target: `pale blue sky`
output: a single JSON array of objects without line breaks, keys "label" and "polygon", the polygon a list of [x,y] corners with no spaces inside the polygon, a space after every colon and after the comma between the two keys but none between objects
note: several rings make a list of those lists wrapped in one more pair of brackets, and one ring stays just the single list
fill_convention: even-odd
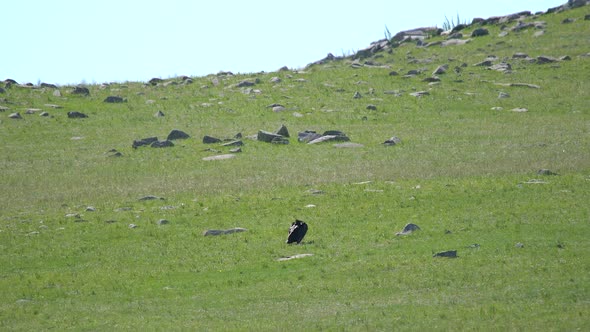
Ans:
[{"label": "pale blue sky", "polygon": [[0,7],[0,20],[3,28],[0,45],[0,80],[11,78],[20,82],[66,84],[135,81],[146,81],[153,77],[167,78],[180,75],[199,76],[225,71],[244,73],[276,70],[281,67],[300,68],[324,57],[330,52],[337,56],[367,47],[372,42],[384,37],[385,25],[393,35],[399,31],[426,26],[441,26],[447,17],[470,21],[475,17],[486,17],[510,14],[524,10],[541,11],[564,4],[567,0],[496,0],[492,1],[452,0],[395,1],[391,0],[340,1],[302,0],[290,1],[268,0],[233,1],[215,0],[206,1],[188,0],[52,0],[5,0]]}]

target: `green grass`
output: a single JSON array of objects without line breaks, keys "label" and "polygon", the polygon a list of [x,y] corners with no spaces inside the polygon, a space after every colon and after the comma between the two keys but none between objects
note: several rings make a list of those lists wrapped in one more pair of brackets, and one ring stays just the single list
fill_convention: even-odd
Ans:
[{"label": "green grass", "polygon": [[[53,90],[13,87],[0,96],[0,105],[11,108],[0,115],[0,329],[9,330],[428,330],[587,330],[590,311],[589,249],[590,221],[590,162],[589,65],[586,15],[587,7],[531,19],[547,21],[546,35],[533,39],[530,29],[499,38],[499,26],[487,26],[491,33],[464,46],[419,48],[408,44],[370,59],[391,68],[352,68],[348,59],[307,67],[304,72],[256,73],[223,78],[214,86],[215,75],[194,78],[193,85],[147,86],[133,82],[90,87],[90,97],[70,95],[67,87],[61,87],[63,97],[53,97]],[[212,148],[226,154],[230,148],[200,143],[203,136],[231,137],[238,133],[253,135],[260,129],[273,131],[285,123],[292,134],[290,145],[272,145],[245,138],[242,152],[231,160],[203,161]],[[508,59],[515,52],[573,58],[554,65],[540,65],[509,59],[514,72],[507,75],[471,65],[491,54]],[[297,131],[340,129],[364,148],[336,149],[330,143],[310,146],[296,142]],[[193,136],[168,149],[131,148],[132,140],[152,136],[163,138],[173,129],[181,129]],[[285,245],[287,228],[296,217],[307,222],[310,228],[303,245]],[[439,85],[430,86],[421,80],[444,62],[451,66]],[[246,78],[259,78],[258,93],[247,94],[232,85]],[[217,237],[203,237],[204,229],[248,228],[247,232]],[[423,68],[426,73],[414,78],[390,77],[389,72]],[[394,236],[407,222],[417,223],[423,230],[405,237]],[[434,252],[457,249],[458,259],[433,259]],[[495,83],[536,83],[541,89],[497,86]],[[108,104],[101,102],[111,94],[129,99],[125,104]],[[26,108],[46,109],[53,117],[23,114]],[[387,148],[380,143],[394,135],[402,138],[402,144]],[[90,115],[87,119],[67,119],[66,112],[77,110]],[[290,110],[276,114],[265,106],[280,102]],[[314,256],[280,262],[276,259],[302,253]],[[407,93],[429,89],[430,95],[417,99]],[[546,177],[535,173],[542,167],[560,174]],[[138,201],[144,195],[158,195],[166,200]],[[20,111],[23,120],[7,119],[7,114]],[[121,151],[123,158],[109,157],[110,149]],[[526,114],[509,111],[515,107],[528,107]],[[579,18],[572,24],[560,24],[565,17]],[[451,69],[467,62],[460,75]],[[510,93],[511,98],[497,99],[500,91]],[[268,82],[273,75],[283,79],[279,84]],[[169,219],[169,225],[157,226],[158,219]],[[162,119],[152,116],[158,109],[166,114]],[[59,104],[63,109],[49,109],[44,104]],[[403,91],[400,97],[385,92],[396,90]],[[367,104],[377,105],[377,110],[366,110]],[[356,90],[364,96],[353,100]],[[81,221],[67,214],[80,214]]]}]

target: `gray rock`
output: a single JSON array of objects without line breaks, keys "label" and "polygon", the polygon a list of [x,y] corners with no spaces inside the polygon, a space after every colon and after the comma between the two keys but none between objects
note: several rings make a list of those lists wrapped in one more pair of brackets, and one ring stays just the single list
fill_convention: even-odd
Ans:
[{"label": "gray rock", "polygon": [[152,195],[147,195],[137,199],[140,201],[160,200],[165,200],[165,198],[160,197]]},{"label": "gray rock", "polygon": [[332,145],[336,148],[361,148],[365,146],[363,144],[348,142],[344,142],[346,143],[340,143]]},{"label": "gray rock", "polygon": [[288,140],[287,140],[281,135],[262,130],[260,130],[257,135],[257,140],[259,141],[271,143],[285,143],[285,139],[288,145]]},{"label": "gray rock", "polygon": [[281,112],[286,110],[285,106],[279,105],[277,106],[272,107],[272,111],[276,113]]},{"label": "gray rock", "polygon": [[73,94],[88,96],[90,95],[89,89],[85,87],[80,86],[76,86],[71,92]]},{"label": "gray rock", "polygon": [[433,257],[440,257],[453,258],[457,258],[457,250],[451,250],[447,251],[439,252],[433,255]]},{"label": "gray rock", "polygon": [[489,35],[489,31],[487,29],[483,28],[477,28],[472,32],[471,37],[479,37]]},{"label": "gray rock", "polygon": [[14,119],[22,119],[22,115],[21,117],[20,113],[16,112],[17,113],[13,113],[8,116],[9,118]]},{"label": "gray rock", "polygon": [[244,145],[243,141],[239,140],[234,140],[227,142],[221,145],[224,146],[228,147],[233,146],[242,146]]},{"label": "gray rock", "polygon": [[358,91],[354,93],[353,98],[355,99],[359,99],[363,97],[361,95]]},{"label": "gray rock", "polygon": [[44,111],[45,112],[41,112],[39,115],[42,117],[48,117],[49,115],[49,113]]},{"label": "gray rock", "polygon": [[69,119],[70,118],[86,118],[89,117],[85,114],[77,111],[72,111],[67,113]]},{"label": "gray rock", "polygon": [[202,142],[205,144],[210,144],[221,143],[222,141],[221,139],[206,135],[203,138]]},{"label": "gray rock", "polygon": [[298,141],[303,143],[307,143],[316,139],[322,136],[314,131],[304,131],[298,133]]},{"label": "gray rock", "polygon": [[538,56],[536,59],[536,63],[539,64],[544,64],[558,62],[559,60],[555,58],[547,56]]},{"label": "gray rock", "polygon": [[158,141],[158,138],[156,137],[147,137],[149,138],[145,138],[138,140],[134,140],[132,144],[132,147],[135,148],[146,145],[150,145],[153,143]]},{"label": "gray rock", "polygon": [[433,71],[432,75],[438,75],[446,73],[446,72],[448,69],[448,64],[444,64],[444,65],[439,66]]},{"label": "gray rock", "polygon": [[417,91],[419,92],[414,92],[409,94],[410,96],[419,97],[425,96],[429,95],[429,92],[427,91]]},{"label": "gray rock", "polygon": [[190,138],[190,135],[180,130],[175,129],[171,131],[167,137],[167,140],[186,139]]},{"label": "gray rock", "polygon": [[493,70],[505,73],[510,73],[512,68],[510,64],[505,62],[503,62],[501,63],[492,65],[486,69]]},{"label": "gray rock", "polygon": [[257,83],[256,81],[248,80],[244,80],[234,85],[239,88],[244,87],[248,87],[253,86]]},{"label": "gray rock", "polygon": [[548,169],[541,169],[539,170],[538,170],[537,174],[540,175],[557,175],[559,174],[555,173],[552,171]]},{"label": "gray rock", "polygon": [[123,98],[118,96],[109,96],[102,102],[111,103],[121,103],[126,102],[126,99]]},{"label": "gray rock", "polygon": [[61,93],[60,90],[56,90],[53,92],[53,96],[57,97],[61,97]]},{"label": "gray rock", "polygon": [[290,136],[289,132],[287,128],[284,124],[277,130],[276,134],[285,137],[290,137]]},{"label": "gray rock", "polygon": [[493,65],[493,62],[489,60],[485,60],[483,61],[475,64],[472,66],[480,66],[489,67]]},{"label": "gray rock", "polygon": [[230,159],[235,157],[235,154],[221,154],[223,155],[218,155],[206,157],[202,158],[202,160],[207,161],[217,160],[221,160]]},{"label": "gray rock", "polygon": [[174,145],[175,144],[171,141],[169,140],[165,140],[163,141],[156,141],[151,143],[150,146],[153,148],[158,148],[173,147]]},{"label": "gray rock", "polygon": [[404,226],[403,230],[395,234],[398,236],[401,235],[406,235],[410,234],[415,231],[421,230],[419,226],[415,224],[411,223],[409,223]]},{"label": "gray rock", "polygon": [[158,78],[153,78],[149,80],[148,83],[153,86],[157,85],[158,83],[162,83],[163,81],[162,79]]},{"label": "gray rock", "polygon": [[392,137],[382,143],[383,144],[387,146],[393,146],[401,143],[401,139],[395,136],[392,136]]},{"label": "gray rock", "polygon": [[498,96],[499,99],[509,98],[510,96],[509,94],[504,92],[500,92]]},{"label": "gray rock", "polygon": [[161,225],[159,226],[169,224],[169,221],[165,219],[161,219],[157,221],[157,225]]},{"label": "gray rock", "polygon": [[528,58],[528,54],[520,52],[516,52],[518,53],[514,53],[512,57],[514,59],[524,59]]},{"label": "gray rock", "polygon": [[366,109],[369,110],[377,110],[377,106],[372,104],[370,104],[366,106]]},{"label": "gray rock", "polygon": [[203,234],[204,236],[208,236],[223,235],[236,233],[245,232],[248,230],[244,228],[240,228],[236,227],[237,228],[233,228],[225,230],[206,230]]},{"label": "gray rock", "polygon": [[166,115],[161,111],[160,110],[158,111],[154,114],[154,117],[163,117]]}]

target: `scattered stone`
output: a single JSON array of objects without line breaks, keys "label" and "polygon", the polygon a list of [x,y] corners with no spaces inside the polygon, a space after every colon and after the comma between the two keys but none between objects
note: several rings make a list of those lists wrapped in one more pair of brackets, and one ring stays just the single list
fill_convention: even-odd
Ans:
[{"label": "scattered stone", "polygon": [[222,144],[222,146],[228,146],[226,147],[233,146],[243,146],[243,141],[239,140],[234,140],[226,143]]},{"label": "scattered stone", "polygon": [[502,111],[503,109],[503,107],[492,107],[491,110],[496,111]]},{"label": "scattered stone", "polygon": [[190,135],[180,130],[175,129],[171,131],[167,137],[167,140],[186,139],[190,138]]},{"label": "scattered stone", "polygon": [[411,223],[407,223],[409,224],[406,224],[401,232],[396,233],[397,236],[410,234],[415,231],[420,230],[420,228],[418,225]]},{"label": "scattered stone", "polygon": [[324,135],[320,137],[308,142],[307,144],[316,144],[324,142],[333,141],[337,139],[337,135]]},{"label": "scattered stone", "polygon": [[[71,91],[72,94],[88,96],[90,95],[89,89],[85,87],[79,86],[78,86],[74,88],[75,89]],[[60,90],[55,90],[58,91]]]},{"label": "scattered stone", "polygon": [[377,106],[372,104],[370,104],[366,106],[366,109],[369,110],[377,110]]},{"label": "scattered stone", "polygon": [[524,248],[524,244],[520,242],[519,242],[515,244],[515,247],[518,248]]},{"label": "scattered stone", "polygon": [[70,118],[86,118],[89,117],[85,114],[77,111],[72,111],[67,113],[69,119]]},{"label": "scattered stone", "polygon": [[489,67],[493,65],[493,62],[489,60],[485,60],[483,61],[475,64],[472,66],[478,66]]},{"label": "scattered stone", "polygon": [[555,58],[547,56],[538,56],[536,59],[536,63],[539,64],[544,64],[558,62],[559,60]]},{"label": "scattered stone", "polygon": [[559,175],[548,169],[541,169],[537,171],[538,176],[539,175],[546,175],[548,176]]},{"label": "scattered stone", "polygon": [[137,225],[132,223],[133,224],[129,224],[128,226],[131,230],[132,229],[139,227]]},{"label": "scattered stone", "polygon": [[463,45],[467,43],[471,42],[472,39],[451,39],[443,41],[440,45],[443,46],[441,47],[460,45]]},{"label": "scattered stone", "polygon": [[389,74],[389,76],[397,76],[400,74],[396,71],[390,71]]},{"label": "scattered stone", "polygon": [[243,80],[235,85],[235,87],[241,88],[242,87],[247,87],[254,86],[256,83],[256,81],[248,80]]},{"label": "scattered stone", "polygon": [[22,115],[21,117],[20,113],[16,112],[17,113],[11,113],[8,117],[12,119],[22,119]]},{"label": "scattered stone", "polygon": [[524,83],[495,83],[495,84],[500,86],[515,87],[527,87],[536,89],[540,89],[541,88],[539,85]]},{"label": "scattered stone", "polygon": [[392,136],[392,137],[383,142],[382,144],[388,146],[393,146],[401,143],[401,139],[395,136]]},{"label": "scattered stone", "polygon": [[471,37],[479,37],[489,35],[489,30],[488,30],[484,28],[477,28],[471,33]]},{"label": "scattered stone", "polygon": [[301,132],[298,133],[298,141],[303,143],[307,143],[316,139],[322,136],[314,131],[306,131],[308,130]]},{"label": "scattered stone", "polygon": [[270,80],[271,83],[280,83],[281,81],[281,79],[280,78],[275,76],[276,77],[272,77]]},{"label": "scattered stone", "polygon": [[156,141],[151,143],[150,146],[153,148],[158,148],[173,147],[174,145],[174,143],[172,141],[168,140],[164,140],[162,141]]},{"label": "scattered stone", "polygon": [[44,106],[55,109],[59,109],[63,108],[62,106],[54,104],[45,104]]},{"label": "scattered stone", "polygon": [[209,144],[220,143],[223,141],[221,139],[206,135],[203,138],[202,142],[205,144]]},{"label": "scattered stone", "polygon": [[358,91],[354,93],[353,98],[355,99],[359,99],[363,97],[361,95]]},{"label": "scattered stone", "polygon": [[510,73],[512,69],[511,65],[509,63],[503,62],[502,63],[496,64],[493,65],[487,68],[489,70],[493,70],[505,73]]},{"label": "scattered stone", "polygon": [[286,110],[286,108],[285,107],[281,105],[277,105],[277,106],[272,107],[272,111],[276,113],[281,112]]},{"label": "scattered stone", "polygon": [[415,92],[408,94],[411,96],[417,97],[421,97],[426,96],[430,94],[428,91],[417,91],[419,92]]},{"label": "scattered stone", "polygon": [[473,249],[480,248],[480,245],[476,243],[472,244],[466,247],[467,248]]},{"label": "scattered stone", "polygon": [[526,108],[515,108],[510,111],[520,113],[528,112],[528,109]]},{"label": "scattered stone", "polygon": [[223,235],[237,233],[241,232],[245,232],[248,230],[244,228],[230,228],[232,229],[222,230],[207,230],[202,234],[205,236],[210,236]]},{"label": "scattered stone", "polygon": [[35,108],[34,108],[29,108],[25,110],[25,114],[34,114],[43,110]]},{"label": "scattered stone", "polygon": [[528,58],[528,54],[519,52],[515,53],[514,53],[512,57],[514,59],[524,59]]},{"label": "scattered stone", "polygon": [[6,90],[4,88],[0,87],[0,93],[6,93]]},{"label": "scattered stone", "polygon": [[223,155],[218,155],[206,157],[202,158],[202,160],[207,161],[217,160],[221,160],[230,159],[235,157],[235,154],[221,154]]},{"label": "scattered stone", "polygon": [[422,80],[424,82],[433,83],[442,81],[441,80],[440,78],[436,76],[431,76],[433,77],[427,77]]},{"label": "scattered stone", "polygon": [[169,221],[165,219],[161,219],[157,221],[157,225],[161,225],[159,226],[169,224]]},{"label": "scattered stone", "polygon": [[302,258],[306,257],[313,256],[313,254],[305,253],[307,254],[297,254],[295,255],[278,258],[277,261],[285,261],[289,260]]},{"label": "scattered stone", "polygon": [[287,128],[284,124],[277,130],[276,134],[285,137],[290,137],[290,136],[289,132]]},{"label": "scattered stone", "polygon": [[150,145],[153,143],[158,141],[158,138],[156,137],[147,137],[149,138],[145,138],[138,140],[134,140],[132,144],[132,148],[135,148],[146,145]]},{"label": "scattered stone", "polygon": [[544,35],[545,32],[542,30],[538,31],[536,31],[533,35],[533,37],[539,37],[543,35]]},{"label": "scattered stone", "polygon": [[88,206],[85,210],[85,211],[90,212],[95,212],[96,210],[96,208],[92,206]]},{"label": "scattered stone", "polygon": [[0,106],[0,112],[3,112],[9,110],[9,108],[4,106]]},{"label": "scattered stone", "polygon": [[137,199],[140,201],[158,200],[165,200],[165,198],[152,195],[147,195]]},{"label": "scattered stone", "polygon": [[442,257],[453,258],[457,258],[457,251],[455,250],[451,250],[447,251],[439,252],[433,255],[433,257]]},{"label": "scattered stone", "polygon": [[289,143],[288,139],[287,139],[281,135],[262,130],[260,130],[257,135],[257,140],[259,141],[271,143],[283,144],[287,144]]},{"label": "scattered stone", "polygon": [[562,61],[570,61],[571,59],[571,57],[567,55],[563,55],[565,56],[562,56],[557,60]]},{"label": "scattered stone", "polygon": [[161,111],[160,110],[158,111],[154,114],[154,117],[163,117],[166,115]]},{"label": "scattered stone", "polygon": [[158,83],[162,83],[163,81],[162,79],[158,78],[153,78],[149,80],[148,83],[153,86],[157,85]]},{"label": "scattered stone", "polygon": [[432,75],[440,75],[446,73],[446,70],[447,72],[449,66],[448,64],[444,64],[444,65],[439,66],[433,71]]},{"label": "scattered stone", "polygon": [[233,148],[235,149],[230,149],[230,153],[241,153],[242,151],[242,149],[240,148]]},{"label": "scattered stone", "polygon": [[127,101],[127,100],[119,96],[109,96],[102,102],[111,103],[122,103]]},{"label": "scattered stone", "polygon": [[509,94],[504,92],[500,92],[498,96],[499,99],[509,98],[510,96]]},{"label": "scattered stone", "polygon": [[48,117],[50,114],[49,113],[44,111],[45,112],[41,112],[39,115],[42,117]]}]

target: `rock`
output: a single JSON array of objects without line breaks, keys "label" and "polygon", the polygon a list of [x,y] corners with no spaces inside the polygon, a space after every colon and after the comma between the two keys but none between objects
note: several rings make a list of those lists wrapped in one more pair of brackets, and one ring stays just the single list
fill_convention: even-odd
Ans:
[{"label": "rock", "polygon": [[277,130],[276,134],[285,137],[290,137],[290,136],[289,132],[287,128],[284,124]]},{"label": "rock", "polygon": [[41,112],[39,115],[42,117],[46,117],[49,116],[49,113],[44,111],[45,112]]},{"label": "rock", "polygon": [[354,93],[353,98],[355,99],[359,99],[363,97],[361,95],[358,91]]},{"label": "rock", "polygon": [[479,37],[489,35],[489,31],[487,29],[483,28],[477,28],[472,32],[471,37]]},{"label": "rock", "polygon": [[180,130],[174,129],[169,133],[168,137],[167,135],[167,140],[186,139],[190,138],[190,135]]},{"label": "rock", "polygon": [[140,201],[158,200],[165,200],[165,198],[160,197],[152,195],[147,195],[137,199]]},{"label": "rock", "polygon": [[102,102],[111,103],[121,103],[126,102],[126,99],[123,98],[119,96],[109,96]]},{"label": "rock", "polygon": [[245,232],[248,230],[244,228],[235,227],[237,228],[233,228],[225,230],[206,230],[203,234],[204,236],[208,236],[223,235],[236,233]]},{"label": "rock", "polygon": [[153,148],[158,148],[173,147],[174,145],[175,144],[171,141],[169,140],[165,140],[163,141],[156,141],[151,143],[150,146]]},{"label": "rock", "polygon": [[235,85],[235,87],[241,88],[242,87],[248,87],[253,86],[257,83],[255,81],[249,80],[243,80]]},{"label": "rock", "polygon": [[441,45],[442,47],[459,45],[463,45],[467,43],[471,42],[471,39],[449,39],[451,40],[446,40],[441,43]]},{"label": "rock", "polygon": [[406,235],[410,234],[415,231],[420,230],[420,228],[418,225],[411,223],[409,223],[404,226],[403,230],[395,234],[398,236],[401,235]]},{"label": "rock", "polygon": [[60,90],[56,90],[53,92],[53,96],[56,97],[61,97],[61,93]]},{"label": "rock", "polygon": [[288,140],[284,137],[281,135],[262,130],[260,130],[257,135],[257,140],[259,141],[271,143],[279,143],[288,144]]},{"label": "rock", "polygon": [[272,107],[272,111],[276,113],[281,112],[287,109],[284,106],[280,105],[279,105],[277,106]]},{"label": "rock", "polygon": [[519,242],[515,244],[515,247],[518,248],[524,248],[524,244],[520,242]]},{"label": "rock", "polygon": [[87,118],[88,116],[86,114],[76,111],[72,111],[67,113],[68,118]]},{"label": "rock", "polygon": [[240,148],[236,148],[228,150],[231,152],[229,153],[241,153],[242,151],[242,149]]},{"label": "rock", "polygon": [[148,83],[153,86],[157,85],[158,83],[162,83],[163,81],[162,79],[158,78],[153,78],[149,80]]},{"label": "rock", "polygon": [[546,56],[538,56],[536,59],[536,63],[538,64],[542,64],[553,63],[559,61],[558,59],[552,57]]},{"label": "rock", "polygon": [[138,140],[134,140],[132,144],[132,147],[135,148],[146,145],[150,145],[153,143],[158,141],[158,138],[156,137],[147,137],[149,138],[145,138]]},{"label": "rock", "polygon": [[298,133],[298,141],[303,143],[307,143],[316,139],[322,136],[314,131],[306,131],[308,130],[301,132]]},{"label": "rock", "polygon": [[422,80],[423,82],[427,82],[431,83],[440,82],[441,80],[440,78],[436,76],[431,76],[433,77],[427,77]]},{"label": "rock", "polygon": [[227,146],[225,147],[234,146],[242,146],[244,145],[243,141],[239,140],[233,140],[226,143],[222,144],[222,146]]},{"label": "rock", "polygon": [[546,175],[550,176],[554,175],[558,175],[559,174],[555,173],[548,169],[541,169],[537,171],[537,174],[540,175]]},{"label": "rock", "polygon": [[514,53],[512,57],[514,59],[524,59],[528,58],[528,54],[519,52],[515,53]]},{"label": "rock", "polygon": [[444,65],[439,66],[433,71],[432,75],[438,75],[446,73],[446,72],[448,69],[448,64],[444,64]]},{"label": "rock", "polygon": [[62,106],[54,104],[45,104],[44,106],[55,109],[59,109],[63,108]]},{"label": "rock", "polygon": [[410,96],[419,97],[425,96],[429,95],[429,92],[427,91],[417,91],[419,92],[414,92],[409,94]]},{"label": "rock", "polygon": [[209,144],[220,143],[223,141],[221,139],[206,135],[203,138],[202,142],[205,144]]},{"label": "rock", "polygon": [[392,137],[382,143],[383,144],[387,146],[393,146],[401,143],[401,139],[395,136],[392,136]]},{"label": "rock", "polygon": [[489,70],[493,70],[505,73],[510,73],[512,68],[510,64],[505,62],[501,62],[503,63],[495,64],[487,68]]},{"label": "rock", "polygon": [[276,77],[272,77],[270,80],[271,83],[280,83],[281,81],[281,79],[280,78],[275,76]]},{"label": "rock", "polygon": [[236,157],[236,155],[234,154],[221,154],[223,155],[218,155],[206,157],[202,158],[202,160],[207,161],[217,160],[221,160],[230,159]]},{"label": "rock", "polygon": [[433,257],[442,257],[453,258],[457,258],[457,251],[455,250],[451,250],[447,251],[439,252],[433,255]]},{"label": "rock", "polygon": [[521,113],[528,112],[528,109],[526,108],[515,108],[510,110],[513,112],[516,112]]},{"label": "rock", "polygon": [[92,206],[87,206],[89,207],[86,207],[85,211],[90,212],[95,212],[96,210],[96,208]]},{"label": "rock", "polygon": [[159,226],[169,224],[169,221],[165,219],[161,219],[157,221],[157,225],[161,225]]},{"label": "rock", "polygon": [[154,115],[154,117],[163,117],[166,115],[161,111],[157,111]]},{"label": "rock", "polygon": [[377,110],[377,106],[372,104],[370,104],[366,106],[366,109],[369,110]]},{"label": "rock", "polygon": [[129,224],[128,226],[131,230],[132,229],[139,227],[137,225],[132,223],[133,224]]},{"label": "rock", "polygon": [[509,94],[504,92],[500,92],[498,96],[499,99],[509,98],[510,96]]},{"label": "rock", "polygon": [[16,112],[17,113],[13,113],[8,116],[9,118],[14,119],[22,119],[22,115],[21,117],[20,113]]},{"label": "rock", "polygon": [[397,76],[400,74],[396,71],[390,71],[389,74],[389,76]]},{"label": "rock", "polygon": [[85,87],[80,86],[76,86],[71,92],[73,94],[88,96],[90,95],[89,89]]},{"label": "rock", "polygon": [[493,65],[492,61],[488,60],[484,60],[484,61],[474,64],[473,66],[480,66],[489,67]]},{"label": "rock", "polygon": [[0,87],[0,93],[6,93],[6,90],[4,88]]}]

